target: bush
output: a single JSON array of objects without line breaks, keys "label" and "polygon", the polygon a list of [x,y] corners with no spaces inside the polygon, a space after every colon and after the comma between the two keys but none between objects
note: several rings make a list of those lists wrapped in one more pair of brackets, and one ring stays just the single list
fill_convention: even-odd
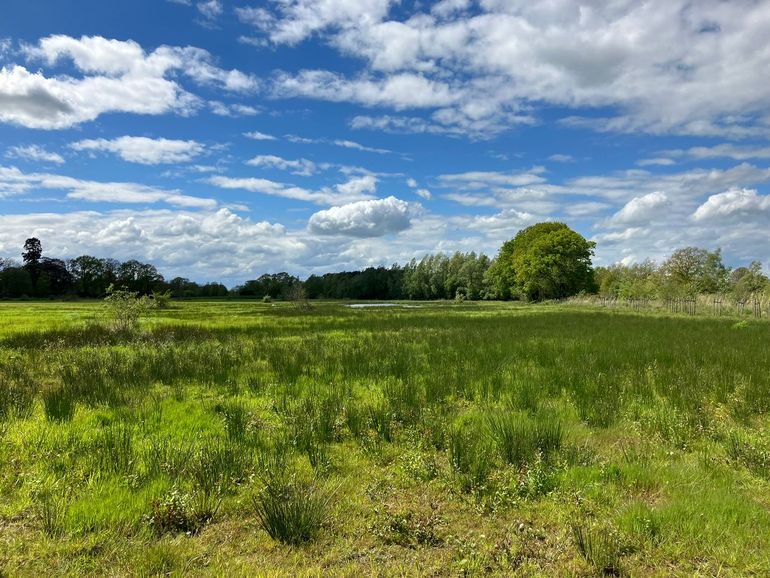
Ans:
[{"label": "bush", "polygon": [[153,300],[146,296],[139,297],[137,293],[115,288],[111,285],[107,291],[107,296],[104,300],[104,304],[107,317],[112,323],[115,330],[121,332],[129,332],[133,331],[137,328],[140,317],[158,306]]}]

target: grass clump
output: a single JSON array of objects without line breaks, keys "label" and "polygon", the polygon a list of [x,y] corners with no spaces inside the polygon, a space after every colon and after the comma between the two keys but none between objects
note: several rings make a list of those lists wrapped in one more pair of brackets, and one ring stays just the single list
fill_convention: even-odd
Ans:
[{"label": "grass clump", "polygon": [[324,523],[328,520],[332,493],[313,482],[303,482],[292,476],[272,476],[267,480],[263,489],[253,500],[254,510],[261,527],[275,540],[290,545],[298,545],[313,540],[319,533]]},{"label": "grass clump", "polygon": [[584,524],[572,525],[572,534],[575,545],[581,556],[595,569],[603,574],[618,576],[622,574],[621,559],[625,552],[625,548],[621,541],[620,534],[612,527],[600,527]]}]

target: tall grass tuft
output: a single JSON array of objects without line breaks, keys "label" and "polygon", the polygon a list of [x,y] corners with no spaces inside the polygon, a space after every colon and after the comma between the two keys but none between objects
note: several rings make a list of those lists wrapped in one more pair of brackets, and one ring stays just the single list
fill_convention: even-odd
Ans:
[{"label": "tall grass tuft", "polygon": [[48,420],[58,422],[71,421],[74,415],[76,407],[76,397],[71,388],[61,385],[45,388],[42,392],[42,396],[44,412]]},{"label": "tall grass tuft", "polygon": [[606,575],[621,575],[621,558],[624,553],[624,548],[616,530],[609,528],[598,528],[585,525],[572,525],[572,533],[574,542],[581,556],[598,571]]},{"label": "tall grass tuft", "polygon": [[261,526],[273,539],[289,545],[298,545],[313,540],[319,533],[329,514],[330,504],[333,494],[313,483],[301,482],[294,477],[276,476],[267,479],[264,489],[253,501],[255,512]]},{"label": "tall grass tuft", "polygon": [[99,472],[103,474],[130,474],[135,464],[132,426],[121,422],[117,422],[102,429],[97,436],[94,449],[96,464]]},{"label": "tall grass tuft", "polygon": [[534,459],[538,453],[545,457],[560,449],[563,439],[563,428],[561,423],[558,419],[548,420],[540,419],[536,421],[510,413],[492,413],[487,418],[488,429],[502,459],[508,463],[519,467]]},{"label": "tall grass tuft", "polygon": [[479,430],[471,424],[457,424],[448,432],[448,449],[450,465],[460,485],[461,490],[465,492],[482,489],[485,485],[493,468],[494,464],[491,449],[484,436],[479,434]]}]

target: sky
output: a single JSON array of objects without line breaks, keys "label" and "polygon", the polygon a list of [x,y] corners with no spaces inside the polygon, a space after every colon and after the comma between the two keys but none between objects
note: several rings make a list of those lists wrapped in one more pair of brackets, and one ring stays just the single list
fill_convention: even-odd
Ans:
[{"label": "sky", "polygon": [[234,284],[270,271],[302,275],[401,263],[434,252],[475,251],[492,255],[522,228],[547,219],[562,221],[596,243],[595,266],[663,259],[675,249],[692,245],[721,250],[732,267],[757,260],[770,267],[770,3],[762,0],[541,0],[261,0],[4,0],[0,25],[0,256],[19,259],[25,238],[40,237],[46,255],[68,258],[83,254],[153,262],[164,275]]}]

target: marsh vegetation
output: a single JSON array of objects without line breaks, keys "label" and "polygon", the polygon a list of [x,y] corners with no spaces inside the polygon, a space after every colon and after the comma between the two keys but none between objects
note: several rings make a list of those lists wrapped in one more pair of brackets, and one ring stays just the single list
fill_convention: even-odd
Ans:
[{"label": "marsh vegetation", "polygon": [[553,305],[423,303],[421,308],[352,309],[337,303],[317,303],[307,310],[283,303],[187,302],[145,312],[139,323],[117,329],[104,317],[101,303],[17,303],[0,305],[0,571],[10,575],[56,574],[75,575],[413,575],[761,575],[770,573],[770,442],[767,431],[770,402],[770,323]]}]

